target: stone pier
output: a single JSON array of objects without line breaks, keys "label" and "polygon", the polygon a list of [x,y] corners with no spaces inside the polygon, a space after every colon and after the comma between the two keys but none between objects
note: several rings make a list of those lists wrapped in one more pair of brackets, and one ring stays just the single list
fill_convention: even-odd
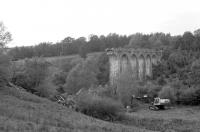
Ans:
[{"label": "stone pier", "polygon": [[121,48],[117,49],[111,48],[113,49],[108,49],[106,50],[108,57],[109,55],[110,71],[110,84],[112,85],[116,84],[116,82],[120,75],[124,72],[128,70],[132,74],[134,79],[144,81],[147,76],[151,77],[152,75],[152,65],[154,64],[156,65],[158,61],[160,61],[162,55],[162,51],[161,50],[145,49],[127,49]]}]

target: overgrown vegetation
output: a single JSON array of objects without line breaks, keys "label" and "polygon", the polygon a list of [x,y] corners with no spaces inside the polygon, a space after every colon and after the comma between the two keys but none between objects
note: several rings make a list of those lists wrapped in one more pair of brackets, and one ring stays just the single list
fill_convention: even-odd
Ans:
[{"label": "overgrown vegetation", "polygon": [[119,116],[119,114],[123,109],[123,107],[120,101],[115,100],[110,97],[103,97],[86,92],[82,92],[77,98],[77,106],[80,112],[81,112],[87,115],[104,120],[110,121],[117,120],[118,120]]},{"label": "overgrown vegetation", "polygon": [[[30,60],[26,60],[23,66],[19,68],[19,67],[16,66],[12,68],[12,72],[14,72],[11,82],[18,86],[20,86],[32,93],[36,94],[40,96],[49,98],[57,93],[57,88],[52,82],[51,76],[49,74],[49,68],[50,64],[45,59],[41,58],[33,58]],[[15,65],[14,63],[13,65]]]}]

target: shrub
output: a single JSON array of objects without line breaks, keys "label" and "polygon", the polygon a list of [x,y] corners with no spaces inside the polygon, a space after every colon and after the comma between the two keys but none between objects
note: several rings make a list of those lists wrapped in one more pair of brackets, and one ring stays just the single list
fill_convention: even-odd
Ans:
[{"label": "shrub", "polygon": [[172,69],[173,67],[176,71],[177,70],[184,67],[185,66],[189,63],[189,61],[186,54],[183,52],[175,52],[171,53],[168,59],[168,62]]},{"label": "shrub", "polygon": [[107,55],[105,54],[107,53],[102,53],[97,59],[97,64],[99,71],[97,75],[97,77],[99,85],[104,85],[108,83],[109,81],[109,59]]},{"label": "shrub", "polygon": [[169,100],[173,103],[175,103],[176,99],[176,97],[175,92],[173,88],[167,85],[166,87],[165,85],[159,93],[159,97],[162,98],[171,99]]},{"label": "shrub", "polygon": [[147,93],[149,97],[153,99],[153,98],[157,97],[159,93],[162,88],[161,86],[148,82],[146,85],[147,89],[148,89],[148,93]]},{"label": "shrub", "polygon": [[28,89],[32,87],[32,85],[31,81],[28,77],[24,72],[17,72],[19,73],[15,73],[17,74],[13,76],[12,81],[15,85],[20,86],[26,89]]},{"label": "shrub", "polygon": [[117,94],[119,97],[119,98],[123,104],[125,108],[127,105],[131,106],[131,97],[134,93],[135,96],[137,91],[136,88],[137,90],[137,82],[134,82],[134,79],[132,75],[130,75],[132,74],[128,72],[128,69],[126,72],[122,73],[118,80],[117,87]]},{"label": "shrub", "polygon": [[200,59],[198,59],[194,61],[191,66],[191,72],[192,70],[191,75],[191,77],[189,79],[190,83],[194,85],[199,85],[200,83],[200,78],[199,80],[200,76]]},{"label": "shrub", "polygon": [[40,96],[44,97],[49,98],[57,94],[56,87],[50,82],[52,81],[46,80],[42,82],[39,86],[35,88],[38,92]]},{"label": "shrub", "polygon": [[67,73],[65,72],[60,72],[56,73],[53,77],[53,80],[52,81],[55,85],[60,86],[64,85],[66,83]]},{"label": "shrub", "polygon": [[107,85],[104,86],[100,85],[97,87],[93,88],[93,87],[88,90],[90,91],[97,94],[98,96],[103,97],[108,97],[115,98],[117,97],[113,94],[112,89],[112,87]]},{"label": "shrub", "polygon": [[0,88],[1,86],[5,86],[5,85],[7,82],[9,78],[9,67],[10,61],[9,57],[0,53]]},{"label": "shrub", "polygon": [[182,91],[180,95],[180,102],[181,104],[190,105],[199,105],[200,103],[200,89],[198,88],[197,88],[191,87],[193,88],[188,88]]},{"label": "shrub", "polygon": [[80,111],[85,114],[91,116],[104,120],[113,120],[118,118],[119,111],[120,113],[122,109],[123,108],[121,103],[110,98],[106,97],[102,97],[98,96],[88,93],[87,93],[83,92],[85,93],[80,94],[77,99],[77,106]]},{"label": "shrub", "polygon": [[31,60],[26,60],[25,65],[25,75],[26,73],[28,77],[32,82],[32,86],[33,88],[39,86],[45,79],[48,73],[48,71],[49,63],[45,60],[42,58],[34,58]]},{"label": "shrub", "polygon": [[49,63],[42,58],[33,58],[33,59],[24,61],[26,62],[23,69],[14,69],[16,70],[14,75],[13,76],[12,81],[13,83],[26,89],[29,91],[34,91],[34,87],[35,88],[42,84],[43,82],[46,78],[48,74]]},{"label": "shrub", "polygon": [[148,90],[146,86],[144,85],[142,85],[142,86],[136,83],[135,90],[135,95],[139,97],[141,97],[149,92],[148,91]]}]

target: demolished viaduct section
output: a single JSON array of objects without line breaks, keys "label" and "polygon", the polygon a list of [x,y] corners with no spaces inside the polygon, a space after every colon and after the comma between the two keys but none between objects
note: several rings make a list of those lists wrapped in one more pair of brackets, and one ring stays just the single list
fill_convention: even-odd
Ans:
[{"label": "demolished viaduct section", "polygon": [[131,73],[134,79],[137,80],[146,80],[144,79],[148,76],[151,77],[152,75],[152,65],[154,64],[156,65],[159,60],[160,62],[160,60],[162,56],[162,52],[161,50],[145,49],[128,49],[120,48],[116,49],[112,48],[106,50],[108,57],[109,55],[110,71],[110,84],[112,85],[116,84],[116,83],[118,79],[122,74],[122,73],[127,72]]}]

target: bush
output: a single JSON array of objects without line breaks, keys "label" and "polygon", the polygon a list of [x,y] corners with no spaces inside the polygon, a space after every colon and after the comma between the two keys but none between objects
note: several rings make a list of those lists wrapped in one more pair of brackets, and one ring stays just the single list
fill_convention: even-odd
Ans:
[{"label": "bush", "polygon": [[125,107],[129,105],[130,107],[131,105],[131,99],[132,95],[136,95],[137,91],[138,82],[135,82],[133,77],[130,72],[126,71],[127,72],[122,73],[118,80],[117,89],[117,94],[119,97],[119,98],[123,104],[124,106]]},{"label": "bush", "polygon": [[150,98],[152,99],[156,97],[158,97],[158,95],[160,91],[162,88],[161,86],[154,84],[149,82],[149,83],[146,84],[147,90],[148,88],[148,93],[147,93]]},{"label": "bush", "polygon": [[198,59],[194,61],[191,66],[191,72],[192,70],[191,75],[191,77],[189,79],[190,84],[197,85],[199,85],[200,83],[200,78],[199,80],[200,76],[200,59]]},{"label": "bush", "polygon": [[34,88],[39,87],[37,86],[41,85],[48,75],[48,73],[49,63],[42,58],[33,58],[33,59],[25,61],[25,64],[23,69],[14,69],[16,70],[14,76],[13,74],[12,82],[16,85],[20,86],[28,90],[29,91],[34,91]]},{"label": "bush", "polygon": [[142,85],[142,86],[136,83],[135,90],[135,95],[138,97],[142,97],[148,93],[148,90],[146,86],[144,85]]},{"label": "bush", "polygon": [[12,83],[13,83],[18,86],[22,87],[26,89],[30,89],[32,86],[32,82],[31,84],[32,81],[28,78],[27,74],[26,74],[23,72],[19,72],[15,74],[12,78]]},{"label": "bush", "polygon": [[176,99],[176,95],[174,89],[171,87],[167,85],[166,87],[165,85],[159,93],[159,97],[162,98],[171,99],[169,100],[173,103],[175,103]]},{"label": "bush", "polygon": [[97,77],[99,85],[104,85],[108,83],[109,81],[109,59],[107,55],[105,54],[107,53],[102,53],[101,55],[100,53],[100,57],[99,55],[97,59],[97,64],[99,71],[97,75]]},{"label": "bush", "polygon": [[200,103],[200,89],[198,88],[191,87],[193,88],[188,88],[182,91],[180,95],[180,103],[186,105],[199,105]]},{"label": "bush", "polygon": [[53,80],[52,81],[55,85],[60,86],[64,85],[66,83],[67,73],[62,71],[63,72],[59,72],[57,73],[53,76]]},{"label": "bush", "polygon": [[37,92],[38,90],[39,95],[43,97],[50,98],[55,95],[57,94],[56,87],[50,82],[52,81],[46,80],[44,82],[43,80],[43,84],[42,82],[38,87],[34,88],[36,89]]},{"label": "bush", "polygon": [[104,86],[100,85],[97,87],[93,88],[93,87],[88,90],[91,91],[91,92],[96,94],[101,97],[106,97],[117,98],[116,95],[114,95],[112,91],[112,87],[107,85]]},{"label": "bush", "polygon": [[79,110],[80,111],[85,114],[97,118],[104,120],[113,120],[118,118],[119,111],[120,113],[122,109],[123,108],[121,103],[110,98],[106,97],[102,97],[98,96],[88,93],[83,92],[85,93],[80,94],[77,99],[77,106]]},{"label": "bush", "polygon": [[10,60],[8,56],[1,54],[0,55],[0,88],[1,86],[5,86],[5,85],[9,79],[9,70]]},{"label": "bush", "polygon": [[47,77],[49,64],[44,58],[34,58],[31,60],[26,60],[25,65],[25,73],[32,82],[32,86],[33,88],[39,86],[45,79]]}]

